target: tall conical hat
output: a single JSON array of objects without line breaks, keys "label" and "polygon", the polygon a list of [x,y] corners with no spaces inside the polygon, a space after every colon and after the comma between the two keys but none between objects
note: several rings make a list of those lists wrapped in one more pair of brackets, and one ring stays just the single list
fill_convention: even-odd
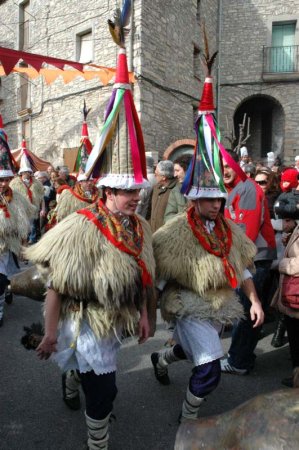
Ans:
[{"label": "tall conical hat", "polygon": [[213,98],[213,80],[211,74],[213,63],[216,59],[217,51],[210,57],[208,47],[207,37],[204,28],[204,37],[206,54],[204,56],[204,61],[207,71],[207,76],[204,83],[202,94],[198,109],[198,117],[195,123],[196,143],[193,156],[186,174],[181,191],[189,199],[194,200],[198,198],[227,198],[227,193],[224,184],[222,170],[222,162],[221,155],[243,180],[246,179],[246,175],[226,151],[220,141],[220,132],[214,114],[215,110]]},{"label": "tall conical hat", "polygon": [[114,86],[111,97],[106,110],[104,125],[87,162],[86,169],[86,176],[93,174],[95,178],[100,176],[99,186],[107,186],[122,189],[135,189],[139,188],[150,187],[150,184],[147,179],[144,143],[143,138],[142,131],[131,91],[131,86],[129,81],[126,52],[124,44],[124,37],[127,31],[125,27],[129,23],[131,8],[131,0],[125,0],[122,11],[117,10],[114,17],[114,22],[108,21],[110,31],[114,41],[120,46],[118,57],[116,77]]},{"label": "tall conical hat", "polygon": [[14,176],[14,172],[16,172],[16,163],[11,153],[8,143],[7,139],[7,135],[3,128],[3,122],[1,114],[0,115],[0,178],[7,178],[12,177]]},{"label": "tall conical hat", "polygon": [[20,174],[24,172],[32,172],[32,173],[37,170],[37,169],[33,160],[28,151],[26,143],[26,141],[23,137],[21,147],[20,168],[18,173]]},{"label": "tall conical hat", "polygon": [[88,127],[86,119],[90,109],[87,109],[85,100],[84,99],[83,116],[83,120],[82,127],[80,144],[77,156],[74,167],[74,172],[78,173],[77,181],[82,181],[87,180],[87,176],[85,174],[86,165],[87,161],[92,149],[92,145],[89,138]]}]

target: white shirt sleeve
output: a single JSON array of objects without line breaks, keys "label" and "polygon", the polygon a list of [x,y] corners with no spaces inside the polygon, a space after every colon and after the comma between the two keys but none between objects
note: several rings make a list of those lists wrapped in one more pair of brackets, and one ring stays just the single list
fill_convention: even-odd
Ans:
[{"label": "white shirt sleeve", "polygon": [[243,281],[245,281],[247,279],[252,278],[252,276],[251,272],[247,269],[246,268],[243,272],[242,282]]},{"label": "white shirt sleeve", "polygon": [[167,281],[162,279],[163,280],[157,280],[156,283],[156,288],[160,291],[162,292],[165,287],[165,286],[167,283]]}]

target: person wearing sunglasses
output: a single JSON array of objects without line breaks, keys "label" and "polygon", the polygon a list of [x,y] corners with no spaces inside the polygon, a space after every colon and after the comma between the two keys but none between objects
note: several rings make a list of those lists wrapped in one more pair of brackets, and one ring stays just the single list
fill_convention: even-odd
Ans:
[{"label": "person wearing sunglasses", "polygon": [[271,219],[275,218],[273,206],[276,200],[280,193],[278,181],[276,174],[269,169],[270,168],[265,167],[257,171],[255,177],[255,182],[260,186],[264,193],[267,200]]}]

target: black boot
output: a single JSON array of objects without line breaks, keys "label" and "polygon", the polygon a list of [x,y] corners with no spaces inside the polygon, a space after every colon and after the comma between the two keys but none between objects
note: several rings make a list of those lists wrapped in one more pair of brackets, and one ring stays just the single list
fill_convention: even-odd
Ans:
[{"label": "black boot", "polygon": [[7,291],[5,293],[5,303],[7,304],[11,304],[13,301],[13,294],[11,292]]},{"label": "black boot", "polygon": [[284,344],[284,337],[286,330],[285,322],[285,318],[283,314],[282,313],[279,317],[279,318],[274,335],[271,342],[271,346],[277,348],[282,347]]}]

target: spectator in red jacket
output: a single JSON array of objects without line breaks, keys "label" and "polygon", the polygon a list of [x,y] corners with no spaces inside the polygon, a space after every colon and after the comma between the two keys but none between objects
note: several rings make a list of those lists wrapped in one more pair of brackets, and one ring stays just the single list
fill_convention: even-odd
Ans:
[{"label": "spectator in red jacket", "polygon": [[[255,258],[255,267],[256,271],[253,276],[253,280],[260,300],[263,301],[263,285],[271,265],[272,260],[276,258],[276,248],[275,237],[271,222],[266,198],[260,186],[253,180],[249,178],[244,182],[239,179],[237,175],[224,161],[224,179],[225,185],[228,191],[228,198],[225,207],[225,217],[231,219],[242,227],[247,236],[254,242],[257,248],[257,254]],[[240,300],[244,307],[245,313],[245,319],[240,320],[237,325],[233,327],[232,340],[230,348],[228,352],[228,358],[221,361],[221,367],[222,371],[241,375],[247,374],[254,367],[255,356],[254,351],[258,341],[260,332],[260,328],[253,328],[249,312],[250,308],[250,302],[242,290],[238,289]],[[234,153],[230,155],[234,158]]]}]

